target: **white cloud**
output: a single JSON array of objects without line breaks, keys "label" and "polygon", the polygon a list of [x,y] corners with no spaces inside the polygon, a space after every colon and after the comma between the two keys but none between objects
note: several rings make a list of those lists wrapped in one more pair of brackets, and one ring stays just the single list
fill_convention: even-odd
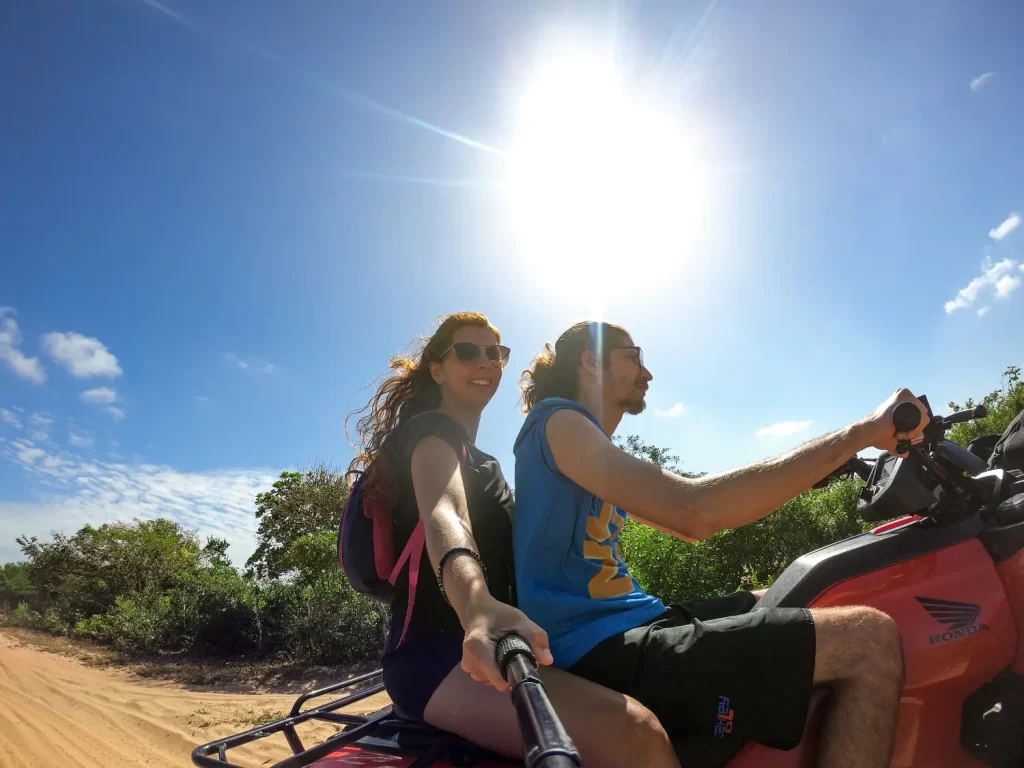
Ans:
[{"label": "white cloud", "polygon": [[54,421],[52,417],[45,413],[36,412],[30,416],[29,420],[32,425],[40,427],[46,427],[52,425]]},{"label": "white cloud", "polygon": [[665,410],[656,410],[656,416],[659,418],[671,419],[678,418],[684,415],[685,411],[685,407],[683,403],[680,402]]},{"label": "white cloud", "polygon": [[986,86],[994,77],[996,73],[992,72],[986,72],[971,80],[970,87],[972,91],[977,92]]},{"label": "white cloud", "polygon": [[15,413],[5,408],[0,408],[0,421],[17,429],[21,429],[22,425],[21,421]]},{"label": "white cloud", "polygon": [[225,360],[239,368],[239,369],[256,371],[267,374],[273,373],[277,367],[275,364],[262,361],[258,359],[244,360],[236,354],[230,352],[225,354]]},{"label": "white cloud", "polygon": [[31,440],[35,442],[45,442],[49,440],[49,436],[46,432],[41,430],[38,430],[31,433]]},{"label": "white cloud", "polygon": [[43,346],[54,360],[64,365],[73,376],[80,378],[95,376],[114,378],[123,374],[117,359],[102,342],[95,338],[87,337],[76,332],[64,333],[53,332],[43,336]]},{"label": "white cloud", "polygon": [[981,308],[977,310],[977,314],[980,318],[988,314],[991,308],[986,306]]},{"label": "white cloud", "polygon": [[25,535],[48,538],[54,529],[70,534],[87,524],[143,519],[170,518],[190,529],[197,529],[202,539],[210,535],[226,538],[232,544],[229,553],[234,563],[241,566],[255,548],[256,521],[253,508],[256,494],[269,488],[276,478],[276,473],[266,470],[242,470],[228,469],[205,472],[182,472],[170,467],[137,462],[131,463],[86,460],[72,453],[49,453],[36,449],[25,455],[21,446],[11,449],[0,443],[0,454],[21,467],[34,483],[39,499],[36,503],[0,502],[0,561],[18,558],[14,537]]},{"label": "white cloud", "polygon": [[109,404],[117,401],[117,395],[116,391],[110,388],[102,387],[88,390],[81,393],[80,398],[81,402],[96,404]]},{"label": "white cloud", "polygon": [[996,298],[1007,298],[1021,283],[1021,278],[1013,275],[1005,275],[995,284]]},{"label": "white cloud", "polygon": [[182,24],[189,26],[196,26],[189,19],[180,13],[162,4],[156,0],[143,0],[141,1],[163,14]]},{"label": "white cloud", "polygon": [[125,418],[126,414],[125,410],[121,407],[114,406],[113,403],[120,401],[116,390],[108,387],[101,387],[82,392],[79,397],[82,402],[88,403],[96,405],[105,406],[102,410],[112,416],[115,420],[119,421]]},{"label": "white cloud", "polygon": [[0,306],[0,360],[5,360],[15,374],[34,383],[41,384],[46,381],[46,375],[38,357],[28,358],[19,348],[23,338],[17,323],[14,318],[16,312],[12,307]]},{"label": "white cloud", "polygon": [[76,447],[91,447],[93,444],[93,437],[87,433],[81,432],[77,432],[73,430],[69,430],[68,441],[69,444]]},{"label": "white cloud", "polygon": [[1021,214],[1015,212],[1008,215],[1006,219],[996,227],[989,231],[989,237],[997,241],[1001,240],[1018,228],[1022,222]]},{"label": "white cloud", "polygon": [[951,313],[959,309],[970,307],[975,303],[984,289],[992,287],[998,298],[1006,298],[1019,285],[1019,279],[1014,277],[1008,282],[1004,280],[1018,267],[1013,259],[1004,259],[1000,262],[993,264],[987,259],[982,266],[982,275],[973,279],[970,283],[959,291],[957,297],[945,303],[945,313]]},{"label": "white cloud", "polygon": [[13,441],[10,448],[17,462],[30,466],[46,455],[45,451],[36,447],[29,441]]},{"label": "white cloud", "polygon": [[207,403],[211,402],[211,398],[203,395],[195,395],[195,401],[203,403]]},{"label": "white cloud", "polygon": [[783,437],[793,435],[803,431],[810,427],[813,422],[809,420],[805,421],[790,421],[780,422],[757,430],[756,435],[759,437]]}]

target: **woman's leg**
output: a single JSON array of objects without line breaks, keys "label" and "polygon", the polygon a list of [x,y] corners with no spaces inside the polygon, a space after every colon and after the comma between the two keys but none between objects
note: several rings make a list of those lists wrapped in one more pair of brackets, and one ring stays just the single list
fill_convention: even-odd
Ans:
[{"label": "woman's leg", "polygon": [[[625,765],[646,766],[650,768],[678,768],[679,764],[669,738],[654,715],[635,700],[559,669],[542,668],[541,675],[552,704],[580,753],[583,765],[589,768],[618,768]],[[457,665],[433,694],[425,710],[424,719],[430,724],[463,737],[500,754],[515,756],[522,755],[521,737],[510,695],[473,680]]]}]

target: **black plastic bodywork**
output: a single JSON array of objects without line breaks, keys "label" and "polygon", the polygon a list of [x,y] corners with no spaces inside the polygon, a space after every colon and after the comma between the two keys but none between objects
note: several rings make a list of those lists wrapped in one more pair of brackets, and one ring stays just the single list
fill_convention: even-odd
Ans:
[{"label": "black plastic bodywork", "polygon": [[860,494],[857,507],[858,513],[864,521],[877,522],[909,514],[923,512],[936,502],[935,486],[920,458],[913,453],[904,459],[883,452],[877,459],[870,475]]},{"label": "black plastic bodywork", "polygon": [[948,440],[939,440],[934,447],[934,457],[945,461],[959,470],[973,476],[985,471],[988,467],[986,461],[980,458],[968,449]]},{"label": "black plastic bodywork", "polygon": [[984,764],[993,768],[1020,768],[1024,756],[1024,676],[1006,670],[965,699],[962,711],[961,742],[963,749]]},{"label": "black plastic bodywork", "polygon": [[980,532],[978,537],[996,563],[1002,562],[1016,555],[1024,546],[1024,521],[1004,526],[988,528]]}]

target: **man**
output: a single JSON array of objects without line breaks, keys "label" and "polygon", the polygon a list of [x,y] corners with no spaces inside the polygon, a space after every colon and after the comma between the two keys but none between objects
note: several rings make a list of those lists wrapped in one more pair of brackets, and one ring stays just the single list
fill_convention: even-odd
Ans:
[{"label": "man", "polygon": [[[813,685],[829,685],[834,691],[821,739],[821,766],[888,766],[893,748],[903,673],[901,641],[893,619],[870,607],[752,610],[757,599],[749,592],[667,608],[657,598],[643,593],[623,563],[618,539],[628,511],[634,518],[687,541],[758,520],[814,484],[861,450],[874,445],[895,453],[896,439],[917,436],[928,421],[923,407],[907,390],[900,390],[866,418],[781,456],[729,472],[695,479],[681,477],[628,454],[610,440],[624,414],[641,414],[652,375],[643,364],[642,353],[625,330],[607,323],[586,322],[572,327],[535,359],[522,384],[528,417],[515,445],[517,504],[513,530],[519,607],[547,632],[556,665],[633,697],[652,709],[672,737],[682,740],[754,740],[780,749],[792,749],[801,740]],[[922,425],[911,435],[895,434],[892,419],[894,406],[907,400],[922,410]]]}]

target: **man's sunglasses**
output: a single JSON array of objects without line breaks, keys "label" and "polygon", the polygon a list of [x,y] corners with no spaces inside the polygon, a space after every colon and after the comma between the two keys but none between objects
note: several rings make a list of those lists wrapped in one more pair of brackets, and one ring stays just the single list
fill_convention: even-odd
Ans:
[{"label": "man's sunglasses", "polygon": [[640,368],[644,368],[642,349],[638,346],[633,345],[631,346],[626,346],[612,347],[612,349],[624,350],[635,353],[637,362]]},{"label": "man's sunglasses", "polygon": [[454,350],[458,361],[465,363],[473,363],[478,361],[482,355],[492,362],[497,362],[503,367],[507,364],[510,353],[509,347],[497,344],[489,345],[480,345],[470,342],[458,342],[453,344],[440,355],[439,359],[443,359],[449,351]]}]

